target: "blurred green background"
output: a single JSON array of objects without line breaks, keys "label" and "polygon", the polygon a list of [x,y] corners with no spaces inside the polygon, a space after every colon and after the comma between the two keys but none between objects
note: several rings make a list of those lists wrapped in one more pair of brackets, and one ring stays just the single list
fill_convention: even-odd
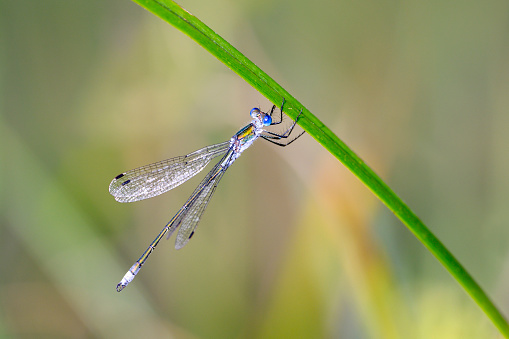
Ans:
[{"label": "blurred green background", "polygon": [[[181,251],[174,250],[174,239],[162,242],[132,284],[119,294],[114,289],[119,280],[193,191],[203,174],[163,196],[134,204],[119,204],[107,193],[110,180],[120,172],[228,139],[249,120],[248,111],[254,106],[268,110],[272,104],[186,36],[130,1],[3,0],[0,7],[0,337],[13,338],[494,338],[500,335],[478,307],[429,252],[410,233],[351,173],[307,135],[285,149],[260,141],[237,161],[222,181],[192,241]],[[505,314],[509,314],[509,152],[509,2],[505,0],[395,1],[186,0],[179,3],[214,29],[286,88],[361,156],[397,192],[467,268]]]}]

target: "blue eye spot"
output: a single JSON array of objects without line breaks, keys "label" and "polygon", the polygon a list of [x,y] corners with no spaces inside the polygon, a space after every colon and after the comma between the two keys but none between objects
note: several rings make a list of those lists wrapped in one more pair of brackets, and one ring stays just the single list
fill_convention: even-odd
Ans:
[{"label": "blue eye spot", "polygon": [[261,111],[257,108],[252,108],[250,112],[251,117],[255,118],[260,112]]},{"label": "blue eye spot", "polygon": [[267,126],[271,125],[272,121],[271,116],[267,115],[266,114],[263,118],[263,125]]}]

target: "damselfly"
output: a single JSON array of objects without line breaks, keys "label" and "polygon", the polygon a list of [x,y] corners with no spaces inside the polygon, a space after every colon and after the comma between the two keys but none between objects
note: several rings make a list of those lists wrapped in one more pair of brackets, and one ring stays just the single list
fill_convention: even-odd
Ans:
[{"label": "damselfly", "polygon": [[289,138],[302,111],[297,118],[283,134],[279,134],[268,131],[265,127],[280,124],[283,120],[283,102],[280,109],[280,119],[276,122],[271,119],[276,106],[272,107],[271,111],[266,113],[257,108],[251,109],[250,113],[252,121],[240,130],[228,141],[200,149],[190,154],[169,159],[128,171],[115,177],[110,184],[109,191],[118,202],[133,202],[153,197],[168,191],[183,183],[198,173],[214,158],[223,156],[202,181],[179,211],[166,225],[141,256],[128,271],[116,287],[118,292],[125,288],[134,278],[159,242],[166,234],[168,239],[180,225],[176,238],[175,248],[179,249],[186,245],[192,236],[220,180],[225,172],[240,155],[245,150],[259,137],[280,146],[287,146],[301,136],[305,132],[302,132],[293,139]]}]

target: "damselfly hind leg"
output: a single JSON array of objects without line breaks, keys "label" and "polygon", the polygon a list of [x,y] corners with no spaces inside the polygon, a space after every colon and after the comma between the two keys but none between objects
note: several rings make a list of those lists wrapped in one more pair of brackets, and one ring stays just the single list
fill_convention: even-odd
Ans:
[{"label": "damselfly hind leg", "polygon": [[[288,138],[291,134],[299,118],[302,114],[302,108],[295,121],[292,124],[283,134],[279,134],[268,131],[264,131],[260,136],[264,139],[272,143],[282,147],[286,146],[290,144],[301,136],[306,132],[303,131],[293,139],[288,140]],[[278,142],[274,140],[281,140],[284,139],[284,142]],[[281,114],[282,114],[282,109],[284,104],[284,99],[281,108]],[[279,124],[282,120],[282,115],[281,116],[281,120]],[[279,123],[273,123],[273,125]]]}]

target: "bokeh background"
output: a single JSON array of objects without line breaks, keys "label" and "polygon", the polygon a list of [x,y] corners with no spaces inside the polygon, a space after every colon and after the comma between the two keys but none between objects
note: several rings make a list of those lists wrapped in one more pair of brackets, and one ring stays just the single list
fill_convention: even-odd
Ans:
[{"label": "bokeh background", "polygon": [[[109,180],[123,171],[229,139],[248,120],[251,107],[270,108],[272,104],[186,36],[130,1],[2,0],[0,10],[0,338],[498,338],[498,332],[472,300],[413,235],[346,169],[307,134],[285,149],[260,141],[243,154],[223,179],[190,244],[176,252],[173,239],[162,242],[132,284],[119,294],[114,289],[119,280],[191,193],[204,174],[162,196],[133,204],[119,204],[108,193]],[[179,3],[214,29],[286,88],[349,145],[396,191],[456,256],[507,316],[509,312],[509,3],[505,0],[394,1],[186,0]]]}]

